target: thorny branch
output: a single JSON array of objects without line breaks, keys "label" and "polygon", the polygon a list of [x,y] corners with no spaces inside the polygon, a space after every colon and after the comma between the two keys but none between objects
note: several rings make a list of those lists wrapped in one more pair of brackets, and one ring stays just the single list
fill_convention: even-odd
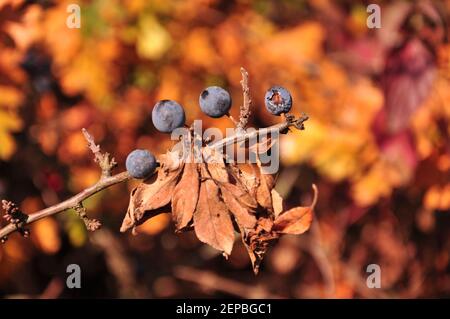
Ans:
[{"label": "thorny branch", "polygon": [[[126,171],[112,176],[112,169],[117,166],[115,159],[111,157],[109,153],[102,153],[99,145],[95,144],[93,137],[83,127],[82,132],[88,143],[88,146],[91,150],[102,171],[100,179],[93,185],[70,198],[62,202],[31,214],[27,215],[21,212],[12,202],[4,201],[3,208],[5,212],[4,218],[10,223],[0,229],[0,238],[2,242],[6,241],[8,235],[18,230],[22,235],[26,236],[30,233],[24,226],[46,217],[54,215],[65,211],[69,209],[74,209],[83,220],[89,230],[97,230],[100,226],[100,222],[96,220],[92,220],[87,217],[85,209],[82,204],[83,201],[102,190],[119,183],[125,182],[131,178]],[[300,130],[305,129],[303,124],[309,117],[303,113],[298,119],[291,115],[285,117],[285,121],[281,123],[269,127],[247,132],[245,130],[250,114],[251,101],[248,84],[248,72],[241,67],[242,79],[241,83],[243,91],[244,101],[240,108],[240,118],[237,124],[238,132],[234,135],[208,145],[213,148],[220,149],[228,145],[248,140],[257,137],[261,135],[266,136],[272,133],[287,133],[290,127],[294,127]],[[16,207],[16,210],[10,207]]]},{"label": "thorny branch", "polygon": [[87,212],[85,207],[83,206],[82,202],[79,202],[74,208],[74,209],[80,218],[81,219],[82,219],[85,224],[86,228],[91,231],[95,231],[101,227],[101,223],[99,220],[95,219],[91,219],[87,216]]},{"label": "thorny branch", "polygon": [[235,120],[229,113],[228,116],[235,126],[239,135],[245,132],[245,129],[248,123],[249,118],[251,114],[251,109],[250,111],[252,101],[251,100],[249,88],[248,83],[248,73],[245,69],[241,67],[240,71],[242,75],[242,79],[240,82],[242,87],[243,93],[243,103],[240,107],[239,121]]},{"label": "thorny branch", "polygon": [[128,180],[130,177],[127,172],[123,172],[116,175],[111,174],[112,169],[116,166],[115,160],[107,153],[102,154],[99,146],[95,144],[94,139],[84,128],[82,131],[88,143],[88,146],[94,154],[96,161],[102,170],[102,174],[98,182],[90,187],[85,189],[74,196],[62,202],[31,214],[27,215],[21,212],[14,203],[6,201],[2,201],[5,212],[4,218],[9,221],[9,224],[0,229],[0,237],[3,243],[7,240],[7,236],[15,231],[19,231],[23,235],[28,235],[28,230],[25,229],[24,226],[46,217],[54,215],[70,209],[74,209],[85,223],[88,230],[97,230],[100,226],[100,221],[93,219],[89,219],[86,214],[86,211],[82,204],[83,201],[100,191],[111,186]]},{"label": "thorny branch", "polygon": [[306,114],[302,114],[302,116],[298,118],[293,117],[293,116],[285,118],[285,122],[278,124],[276,124],[266,128],[262,128],[251,132],[247,132],[244,134],[239,134],[239,133],[216,142],[209,145],[210,148],[221,149],[227,145],[242,142],[260,136],[270,136],[271,133],[286,133],[290,127],[294,127],[300,130],[304,130],[304,122],[308,120],[308,116]]},{"label": "thorny branch", "polygon": [[248,122],[251,112],[250,108],[252,103],[249,90],[248,81],[248,73],[245,69],[241,67],[240,72],[241,70],[242,77],[241,84],[243,92],[243,104],[240,109],[240,117],[239,122],[237,125],[238,128],[244,130]]},{"label": "thorny branch", "polygon": [[[24,228],[23,225],[27,222],[28,216],[21,211],[16,204],[10,201],[2,200],[2,207],[5,212],[3,218],[10,223],[10,225],[20,232],[25,238],[29,235],[29,230]],[[6,236],[0,236],[0,239],[2,243],[6,241]]]},{"label": "thorny branch", "polygon": [[88,143],[88,146],[91,150],[94,155],[96,164],[98,163],[102,171],[102,178],[109,177],[111,176],[112,169],[114,169],[117,165],[115,159],[110,157],[110,154],[106,152],[102,153],[99,145],[96,145],[93,138],[85,128],[83,128],[82,131],[83,134]]}]

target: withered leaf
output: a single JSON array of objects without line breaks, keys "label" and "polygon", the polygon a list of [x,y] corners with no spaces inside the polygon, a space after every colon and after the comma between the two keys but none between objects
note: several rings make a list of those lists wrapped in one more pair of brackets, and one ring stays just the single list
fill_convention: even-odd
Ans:
[{"label": "withered leaf", "polygon": [[301,234],[308,230],[312,222],[313,217],[313,213],[314,207],[317,201],[318,191],[317,193],[317,188],[313,185],[314,192],[314,196],[313,203],[308,207],[296,207],[289,210],[281,214],[276,218],[274,222],[273,229],[275,232],[287,234],[294,234],[296,235]]},{"label": "withered leaf", "polygon": [[258,175],[259,179],[259,184],[256,190],[256,198],[259,205],[269,211],[273,211],[271,192],[272,188],[274,187],[275,179],[273,175],[266,174],[262,174],[260,170]]},{"label": "withered leaf", "polygon": [[194,229],[196,234],[200,241],[204,242],[221,251],[223,251],[226,256],[231,254],[234,241],[234,231],[232,221],[226,205],[221,199],[219,195],[219,188],[209,175],[204,164],[203,164],[201,169],[202,181],[200,185],[200,192],[196,210],[194,213]]},{"label": "withered leaf", "polygon": [[193,218],[193,214],[197,205],[199,194],[199,176],[196,163],[185,163],[183,173],[181,179],[175,187],[172,202],[172,218],[175,223],[177,230],[179,230],[187,226]]},{"label": "withered leaf", "polygon": [[223,183],[227,183],[229,180],[228,172],[226,166],[224,162],[223,155],[218,151],[214,149],[210,148],[206,146],[202,150],[203,158],[207,166],[208,171],[211,177],[217,182]]},{"label": "withered leaf", "polygon": [[256,191],[259,183],[259,179],[255,175],[253,171],[252,164],[245,163],[247,164],[241,164],[237,166],[231,166],[230,171],[235,179],[239,184],[241,186],[246,189],[247,193],[253,198],[256,198]]},{"label": "withered leaf", "polygon": [[256,217],[250,213],[249,209],[247,205],[242,204],[240,200],[245,199],[244,193],[251,198],[246,192],[240,189],[236,186],[228,183],[220,186],[222,197],[225,203],[235,218],[237,222],[241,227],[250,229],[254,227],[256,223]]},{"label": "withered leaf", "polygon": [[268,233],[271,232],[274,224],[274,221],[271,216],[261,216],[258,220],[256,231],[257,233],[266,232]]},{"label": "withered leaf", "polygon": [[282,212],[283,210],[283,199],[279,193],[274,189],[272,189],[271,192],[272,201],[273,207],[273,211],[276,219]]},{"label": "withered leaf", "polygon": [[180,150],[175,147],[173,147],[175,148],[171,151],[166,152],[166,153],[159,156],[159,161],[163,170],[167,172],[168,171],[172,171],[176,170],[182,166],[183,162],[181,158],[181,151],[183,150]]},{"label": "withered leaf", "polygon": [[156,181],[151,178],[146,179],[133,190],[131,194],[129,207],[122,224],[120,231],[124,232],[133,227],[141,220],[146,211],[151,211],[169,204],[172,198],[173,192],[179,176],[183,168],[183,164],[179,165],[177,169],[173,170],[163,170],[164,163],[163,166],[159,169]]},{"label": "withered leaf", "polygon": [[[264,228],[268,228],[267,224],[268,220],[267,218],[260,218],[257,222],[257,227],[253,230],[247,231],[241,227],[240,228],[242,241],[248,252],[252,265],[253,270],[255,274],[258,274],[260,265],[269,247],[271,241],[273,241],[279,238],[280,234],[270,231],[265,231]],[[264,224],[266,225],[261,225],[260,223]]]},{"label": "withered leaf", "polygon": [[289,210],[282,214],[275,220],[273,230],[280,233],[291,234],[301,234],[308,230],[311,224],[313,217],[313,212],[311,207],[296,207]]},{"label": "withered leaf", "polygon": [[131,192],[130,196],[129,205],[121,226],[120,231],[120,232],[124,232],[136,225],[135,224],[135,220],[134,197],[138,187],[135,187]]},{"label": "withered leaf", "polygon": [[167,204],[171,201],[174,189],[179,176],[182,170],[183,166],[180,166],[177,170],[165,172],[161,169],[158,173],[158,177],[155,183],[149,184],[145,181],[138,188],[135,195],[136,203],[141,203],[140,208],[135,203],[135,207],[141,209],[145,211],[155,209],[163,206]]},{"label": "withered leaf", "polygon": [[242,185],[238,184],[237,185],[229,183],[223,183],[219,184],[221,189],[224,189],[231,193],[236,200],[244,207],[250,212],[254,213],[258,205],[256,201],[247,191]]}]

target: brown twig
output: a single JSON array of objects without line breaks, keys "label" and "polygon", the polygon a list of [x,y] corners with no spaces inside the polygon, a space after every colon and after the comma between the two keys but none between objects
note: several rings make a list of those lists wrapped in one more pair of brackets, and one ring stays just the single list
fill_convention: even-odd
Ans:
[{"label": "brown twig", "polygon": [[[102,190],[107,188],[113,185],[123,182],[131,178],[127,172],[123,172],[113,176],[101,179],[95,184],[72,197],[62,202],[55,205],[39,211],[29,215],[27,220],[23,225],[27,225],[32,223],[43,218],[54,215],[75,207],[82,201],[88,198]],[[16,226],[13,224],[9,224],[1,229],[0,230],[0,238],[3,238],[17,230]]]},{"label": "brown twig", "polygon": [[308,120],[308,116],[302,113],[302,116],[298,118],[292,117],[286,118],[285,122],[278,124],[276,124],[266,128],[263,128],[242,134],[236,134],[213,143],[208,146],[215,149],[219,150],[223,149],[227,145],[241,142],[252,139],[259,136],[269,136],[274,133],[286,133],[290,127],[295,127],[303,131],[304,127],[303,123]]},{"label": "brown twig", "polygon": [[[117,165],[114,159],[107,153],[101,153],[100,147],[96,145],[92,136],[83,127],[82,131],[88,143],[88,146],[95,156],[95,160],[99,165],[102,171],[101,177],[98,182],[90,187],[85,189],[74,196],[62,202],[34,213],[29,215],[21,213],[21,218],[18,218],[18,210],[16,206],[10,202],[4,201],[3,207],[6,212],[5,217],[10,223],[4,227],[0,229],[0,237],[4,243],[9,235],[15,231],[19,231],[25,236],[29,230],[24,229],[24,226],[46,217],[60,213],[69,209],[74,209],[83,220],[86,226],[90,230],[97,230],[100,226],[100,221],[93,219],[89,219],[86,214],[86,211],[82,204],[83,201],[100,191],[111,186],[125,181],[131,178],[126,171],[116,175],[112,175],[112,169]],[[6,216],[13,216],[9,218]]]}]

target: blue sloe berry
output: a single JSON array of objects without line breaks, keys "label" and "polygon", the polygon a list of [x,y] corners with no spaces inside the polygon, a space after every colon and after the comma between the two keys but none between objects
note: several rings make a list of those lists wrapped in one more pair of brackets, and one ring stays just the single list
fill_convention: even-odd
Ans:
[{"label": "blue sloe berry", "polygon": [[130,153],[127,157],[126,162],[126,168],[129,174],[134,178],[138,179],[142,179],[150,175],[156,169],[157,165],[156,159],[153,154],[146,150],[136,149]]},{"label": "blue sloe berry", "polygon": [[200,95],[199,100],[200,107],[203,112],[209,116],[213,118],[218,118],[224,116],[222,115],[227,115],[232,103],[231,95],[224,89],[220,87],[216,86],[210,86],[202,91]]},{"label": "blue sloe berry", "polygon": [[265,104],[266,108],[271,114],[279,116],[280,114],[289,112],[292,106],[292,98],[289,91],[283,87],[279,86],[273,86],[266,92],[265,97]]},{"label": "blue sloe berry", "polygon": [[185,113],[183,108],[180,104],[175,101],[171,100],[162,100],[156,103],[152,111],[152,121],[157,130],[164,133],[170,133],[177,128],[182,127],[185,123]]}]

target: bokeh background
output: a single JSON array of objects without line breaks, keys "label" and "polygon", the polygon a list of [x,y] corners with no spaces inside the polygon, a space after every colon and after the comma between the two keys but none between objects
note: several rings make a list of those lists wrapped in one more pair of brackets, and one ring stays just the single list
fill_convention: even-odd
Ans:
[{"label": "bokeh background", "polygon": [[[0,0],[0,198],[15,201],[27,214],[59,202],[95,183],[100,173],[80,131],[85,126],[107,152],[113,153],[123,171],[126,155],[135,148],[146,148],[157,154],[166,151],[172,144],[168,136],[157,132],[151,124],[150,111],[158,99],[175,99],[185,107],[188,124],[195,119],[204,119],[204,125],[225,128],[233,124],[227,119],[207,119],[200,111],[197,98],[204,87],[215,84],[227,88],[233,97],[232,115],[237,116],[242,99],[239,67],[248,69],[253,103],[252,127],[265,127],[281,120],[267,113],[262,104],[265,90],[276,83],[290,89],[294,100],[293,113],[306,112],[310,117],[305,130],[281,137],[282,165],[276,189],[285,196],[288,206],[310,203],[312,182],[317,184],[320,194],[312,230],[301,236],[285,236],[269,250],[258,276],[253,275],[247,254],[238,239],[229,260],[198,241],[193,233],[175,234],[169,215],[160,215],[141,225],[138,236],[118,233],[134,182],[117,185],[85,201],[89,216],[102,220],[103,229],[89,233],[73,210],[32,224],[29,240],[14,233],[0,249],[0,296],[5,298],[138,297],[164,298],[187,297],[387,298],[450,297],[450,72],[450,47],[447,41],[450,1],[373,1],[381,5],[381,29],[369,29],[366,24],[368,1],[294,0],[150,0],[35,1]],[[71,262],[82,266],[82,290],[65,288],[66,268]],[[366,266],[375,263],[381,266],[381,289],[366,288]],[[67,7],[72,2],[81,6],[81,29],[70,29],[66,27]]]}]

